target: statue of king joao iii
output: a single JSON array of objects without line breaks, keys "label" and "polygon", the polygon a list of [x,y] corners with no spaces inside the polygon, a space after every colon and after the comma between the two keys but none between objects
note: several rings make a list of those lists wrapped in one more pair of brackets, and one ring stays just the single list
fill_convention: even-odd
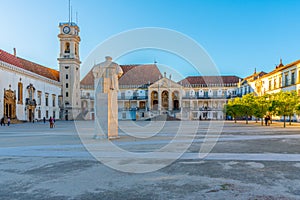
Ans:
[{"label": "statue of king joao iii", "polygon": [[95,65],[92,70],[95,82],[94,81],[95,103],[95,138],[99,138],[101,135],[109,139],[113,139],[118,138],[118,103],[117,99],[119,87],[118,80],[123,74],[123,70],[117,63],[113,62],[111,57],[107,56],[105,58],[105,62]]}]

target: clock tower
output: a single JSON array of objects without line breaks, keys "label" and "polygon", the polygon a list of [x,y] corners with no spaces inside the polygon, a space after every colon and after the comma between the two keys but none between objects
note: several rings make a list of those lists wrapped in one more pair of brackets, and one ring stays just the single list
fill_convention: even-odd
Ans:
[{"label": "clock tower", "polygon": [[81,40],[79,34],[80,30],[76,23],[72,22],[68,23],[60,23],[59,26],[60,32],[58,36],[60,43],[60,53],[58,59],[59,68],[60,74],[60,80],[62,91],[61,89],[60,106],[61,110],[60,117],[66,120],[74,120],[79,115],[80,111],[81,104],[80,99],[80,66],[81,62],[79,56],[79,44]]}]

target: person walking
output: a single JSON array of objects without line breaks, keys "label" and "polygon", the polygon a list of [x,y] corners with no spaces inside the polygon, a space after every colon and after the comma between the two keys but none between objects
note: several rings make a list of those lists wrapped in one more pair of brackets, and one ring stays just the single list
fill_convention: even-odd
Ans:
[{"label": "person walking", "polygon": [[7,125],[10,126],[10,124],[11,120],[9,116],[8,115],[7,121]]},{"label": "person walking", "polygon": [[46,119],[47,118],[43,117],[43,122],[46,123]]},{"label": "person walking", "polygon": [[267,117],[267,126],[270,126],[270,122],[271,118],[269,114]]},{"label": "person walking", "polygon": [[266,115],[264,119],[265,121],[265,126],[269,125],[268,124],[268,119]]},{"label": "person walking", "polygon": [[2,117],[0,123],[2,127],[2,125],[5,126],[4,117]]},{"label": "person walking", "polygon": [[50,115],[49,121],[50,125],[50,128],[53,128],[53,119]]}]

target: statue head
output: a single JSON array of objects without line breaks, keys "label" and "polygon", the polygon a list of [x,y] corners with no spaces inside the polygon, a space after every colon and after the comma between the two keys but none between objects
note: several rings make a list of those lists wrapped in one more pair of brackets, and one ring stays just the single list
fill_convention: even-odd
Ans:
[{"label": "statue head", "polygon": [[106,61],[112,61],[112,57],[108,56],[105,57]]}]

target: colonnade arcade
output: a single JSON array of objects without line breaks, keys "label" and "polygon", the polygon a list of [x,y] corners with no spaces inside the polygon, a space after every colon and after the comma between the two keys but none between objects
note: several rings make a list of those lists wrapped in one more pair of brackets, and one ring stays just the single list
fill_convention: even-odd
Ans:
[{"label": "colonnade arcade", "polygon": [[148,106],[150,110],[167,111],[180,110],[181,108],[182,94],[181,95],[182,88],[183,87],[170,79],[164,77],[159,80],[151,85],[148,89]]},{"label": "colonnade arcade", "polygon": [[165,89],[161,91],[153,90],[151,91],[149,101],[148,100],[150,110],[159,110],[163,111],[180,110],[181,106],[181,99],[180,92],[177,90],[175,90]]}]

